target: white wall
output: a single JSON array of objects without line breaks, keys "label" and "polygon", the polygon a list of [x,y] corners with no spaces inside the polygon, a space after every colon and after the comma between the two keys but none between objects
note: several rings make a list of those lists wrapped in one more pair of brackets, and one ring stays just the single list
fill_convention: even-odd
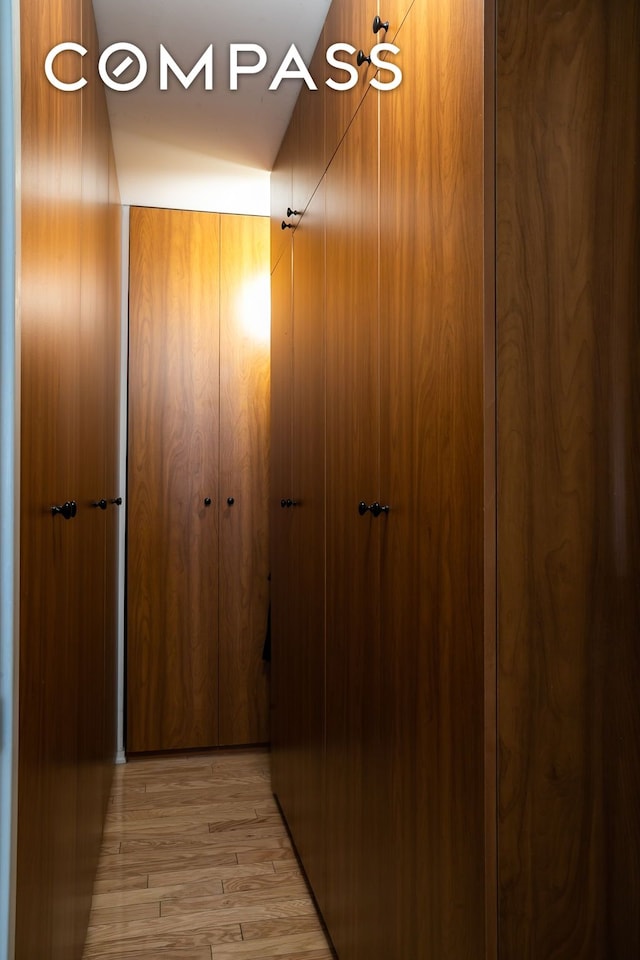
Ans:
[{"label": "white wall", "polygon": [[19,107],[18,0],[0,0],[0,208],[2,215],[0,226],[0,958],[12,959],[15,903],[15,857],[17,770],[17,730],[18,590],[19,490],[18,412],[19,406],[18,339],[16,321],[16,269],[19,246],[19,214],[17,209],[16,172],[19,168]]},{"label": "white wall", "polygon": [[121,201],[125,206],[143,206],[236,214],[269,215],[270,205],[270,172],[210,157],[203,153],[169,144],[160,145],[140,135],[114,127],[113,134]]}]

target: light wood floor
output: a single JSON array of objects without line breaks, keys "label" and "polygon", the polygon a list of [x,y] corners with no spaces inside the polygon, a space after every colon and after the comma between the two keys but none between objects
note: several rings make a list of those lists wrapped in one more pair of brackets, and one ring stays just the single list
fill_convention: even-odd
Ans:
[{"label": "light wood floor", "polygon": [[169,758],[134,760],[116,769],[84,956],[85,960],[101,957],[120,960],[331,960],[332,956],[270,789],[268,751],[236,750]]}]

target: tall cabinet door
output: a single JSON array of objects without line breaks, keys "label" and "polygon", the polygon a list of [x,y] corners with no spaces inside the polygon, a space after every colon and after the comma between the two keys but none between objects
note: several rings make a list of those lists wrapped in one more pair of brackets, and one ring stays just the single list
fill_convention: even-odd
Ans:
[{"label": "tall cabinet door", "polygon": [[268,473],[270,297],[269,280],[269,220],[261,217],[221,217],[220,250],[220,466],[219,499],[219,744],[226,745],[268,741],[268,669],[262,658],[268,611]]},{"label": "tall cabinet door", "polygon": [[[397,90],[380,94],[381,271],[382,489],[391,506],[382,563],[381,620],[386,661],[384,711],[393,797],[388,813],[395,848],[387,879],[393,900],[394,940],[387,945],[386,956],[481,957],[484,951],[483,861],[483,257],[483,7],[461,0],[443,6],[416,0],[397,38],[404,81]],[[424,35],[439,38],[426,57]],[[411,163],[398,163],[398,156],[411,157]],[[416,230],[416,208],[422,221]]]},{"label": "tall cabinet door", "polygon": [[640,14],[638,4],[598,0],[558,18],[545,3],[498,4],[497,109],[497,381],[499,713],[499,949],[503,960],[632,960],[640,955],[638,896],[640,881],[640,596],[637,585],[640,568],[640,286],[638,282],[640,190],[639,138]]},{"label": "tall cabinet door", "polygon": [[350,959],[371,957],[369,901],[379,873],[370,871],[368,858],[378,839],[371,829],[368,781],[372,768],[366,762],[372,742],[377,741],[377,720],[369,707],[378,661],[379,629],[379,571],[380,539],[386,517],[359,516],[358,503],[363,500],[368,506],[379,499],[379,421],[377,139],[377,99],[367,95],[326,174],[326,438],[327,513],[326,518],[327,588],[326,687],[326,885],[324,913],[339,955]]},{"label": "tall cabinet door", "polygon": [[131,212],[130,367],[129,406],[127,744],[130,751],[210,746],[218,741],[218,579],[219,267],[219,215],[135,208]]},{"label": "tall cabinet door", "polygon": [[292,499],[291,442],[292,434],[293,366],[292,266],[292,246],[289,238],[287,251],[278,259],[271,277],[272,314],[271,319],[271,404],[270,485],[269,513],[270,519],[270,567],[271,589],[270,620],[272,649],[271,668],[271,739],[272,783],[273,789],[285,811],[290,807],[292,793],[292,743],[296,728],[294,700],[298,686],[292,663],[291,608],[291,527],[292,509],[287,507],[287,501]]},{"label": "tall cabinet door", "polygon": [[322,181],[294,234],[293,310],[295,318],[295,338],[293,356],[292,486],[294,505],[291,511],[291,589],[290,594],[292,649],[297,699],[294,752],[296,759],[293,804],[286,813],[310,882],[317,898],[322,901],[324,893],[324,810],[322,801],[324,781],[325,698],[324,683],[317,683],[325,671],[325,611],[324,594],[325,572],[325,391],[324,368],[325,338],[324,305],[325,292],[324,239],[325,189]]},{"label": "tall cabinet door", "polygon": [[[75,5],[48,4],[43,8],[23,3],[21,14],[22,103],[21,402],[21,483],[19,776],[16,904],[16,956],[60,960],[77,957],[80,929],[77,910],[76,815],[78,770],[77,715],[79,624],[77,585],[75,579],[82,535],[81,518],[69,522],[50,513],[50,506],[77,498],[76,485],[79,398],[78,383],[80,327],[79,267],[81,244],[82,125],[77,102],[47,83],[40,67],[55,35],[80,36],[80,12]],[[64,270],[60,262],[60,250],[64,250]]]}]

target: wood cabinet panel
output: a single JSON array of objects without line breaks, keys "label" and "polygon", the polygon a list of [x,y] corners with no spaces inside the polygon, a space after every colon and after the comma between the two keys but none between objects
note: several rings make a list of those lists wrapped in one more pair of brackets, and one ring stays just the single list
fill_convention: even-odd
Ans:
[{"label": "wood cabinet panel", "polygon": [[[105,563],[115,560],[87,503],[97,477],[102,490],[106,460],[117,453],[104,429],[109,416],[116,418],[115,401],[104,392],[106,371],[104,350],[110,322],[117,322],[118,303],[106,310],[103,293],[120,271],[120,237],[108,247],[104,226],[113,213],[107,192],[109,129],[103,95],[96,93],[63,94],[48,83],[41,66],[48,51],[62,37],[85,37],[96,48],[91,4],[53,2],[45,7],[23,0],[21,9],[22,145],[21,168],[22,247],[21,254],[21,622],[18,805],[16,957],[68,960],[81,957],[103,817],[108,763],[102,719],[107,709],[115,716],[115,690],[105,703],[105,674],[115,669],[105,652],[105,617],[115,615],[105,594]],[[51,515],[51,506],[73,499],[79,504],[74,521]],[[61,79],[75,79],[78,61],[62,56],[56,63]]]},{"label": "wood cabinet panel", "polygon": [[325,287],[325,185],[323,181],[314,195],[294,236],[293,312],[295,319],[295,341],[293,355],[292,491],[295,502],[291,519],[291,671],[297,687],[295,721],[293,726],[294,752],[298,760],[292,801],[287,814],[309,880],[318,900],[322,902],[325,896],[324,813],[325,689],[318,680],[325,672]]},{"label": "wood cabinet panel", "polygon": [[[103,802],[108,805],[113,771],[112,760],[117,754],[117,713],[111,707],[117,700],[117,646],[118,628],[117,615],[119,530],[124,521],[126,508],[124,504],[111,504],[106,534],[105,603],[105,698],[104,739],[106,763],[103,769]],[[121,270],[113,270],[107,280],[107,296],[108,314],[112,319],[107,346],[106,364],[107,369],[105,406],[108,412],[107,425],[104,495],[109,500],[123,498],[125,491],[120,488],[119,442],[120,436],[119,399],[120,395],[121,309]],[[109,143],[109,208],[107,216],[107,243],[110,262],[120,265],[122,218],[120,199],[113,149]]]},{"label": "wood cabinet panel", "polygon": [[[483,198],[483,10],[465,0],[442,7],[416,0],[397,38],[404,78],[401,88],[380,95],[381,268],[382,496],[391,505],[382,560],[381,622],[389,668],[384,673],[384,722],[390,743],[388,777],[391,784],[389,833],[395,844],[388,883],[396,891],[394,940],[387,945],[386,956],[483,956],[484,947],[484,887],[483,582],[483,329],[484,221]],[[425,58],[424,34],[439,39]],[[424,229],[416,229],[416,208],[424,212]],[[398,163],[398,156],[411,157],[411,163]]]},{"label": "wood cabinet panel", "polygon": [[[43,11],[34,4],[21,5],[22,112],[21,389],[21,523],[19,729],[16,956],[52,959],[77,956],[75,829],[77,770],[75,705],[78,682],[78,627],[74,572],[78,538],[78,526],[51,515],[50,506],[75,497],[74,467],[77,441],[80,225],[81,221],[81,117],[78,102],[49,86],[41,67],[54,35],[80,35],[80,14],[73,5],[51,4]],[[61,73],[71,65],[61,62]]]},{"label": "wood cabinet panel", "polygon": [[396,39],[399,31],[415,0],[379,0],[379,13],[380,19],[384,22],[389,22],[389,31],[381,30],[376,35],[375,33],[373,42],[391,42],[400,44],[400,38]]},{"label": "wood cabinet panel", "polygon": [[[368,55],[374,43],[372,28],[373,19],[377,12],[377,4],[368,0],[334,0],[330,8],[325,22],[323,42],[325,49],[335,43],[347,43]],[[365,64],[358,68],[358,83],[349,90],[335,90],[325,87],[325,155],[328,162],[335,152],[369,86],[370,81],[376,70],[370,65]],[[345,82],[349,76],[343,71],[332,68],[325,62],[325,78],[331,76],[338,82]],[[356,54],[351,55],[341,52],[337,58],[356,66]]]},{"label": "wood cabinet panel", "polygon": [[271,267],[272,271],[285,250],[290,250],[291,238],[291,230],[282,228],[282,222],[296,222],[287,217],[287,209],[293,207],[292,182],[293,160],[294,156],[296,139],[293,132],[289,126],[270,175],[270,209],[271,213],[270,244]]},{"label": "wood cabinet panel", "polygon": [[[323,175],[326,166],[325,145],[324,114],[325,100],[327,88],[323,80],[326,70],[324,35],[324,30],[320,36],[309,70],[318,87],[317,91],[311,91],[304,84],[296,103],[290,124],[291,135],[295,143],[292,171],[292,207],[303,213]],[[293,218],[292,222],[297,223],[299,218]]]},{"label": "wood cabinet panel", "polygon": [[636,908],[640,863],[638,732],[640,728],[637,694],[640,613],[635,573],[639,569],[638,326],[638,113],[640,22],[635,4],[578,3],[560,19],[544,4],[529,1],[517,9],[498,4],[497,116],[498,464],[499,637],[500,804],[499,808],[500,952],[505,958],[632,958],[640,951],[640,928]]},{"label": "wood cabinet panel", "polygon": [[268,611],[268,571],[269,342],[270,316],[269,268],[269,221],[262,217],[221,217],[220,251],[220,412],[219,551],[219,744],[226,745],[268,741],[268,669],[262,658]]},{"label": "wood cabinet panel", "polygon": [[380,743],[374,703],[379,662],[379,555],[386,517],[358,516],[358,502],[379,500],[379,404],[377,192],[377,100],[368,96],[326,173],[326,565],[326,790],[325,794],[326,886],[324,913],[338,954],[347,958],[379,957],[371,932],[373,914],[369,907],[378,902],[375,887],[381,876],[368,870],[379,812],[370,788],[375,773],[370,757]]},{"label": "wood cabinet panel", "polygon": [[[83,521],[83,535],[79,542],[76,582],[80,611],[78,703],[76,733],[78,754],[77,829],[77,866],[81,896],[78,900],[81,927],[88,925],[93,881],[99,856],[104,810],[106,805],[104,767],[106,760],[105,727],[107,711],[114,712],[115,690],[107,706],[105,697],[107,601],[112,621],[115,615],[115,595],[106,595],[107,531],[111,521],[109,512],[91,506],[106,496],[105,479],[108,458],[113,464],[117,447],[114,436],[108,432],[109,423],[115,415],[119,398],[106,392],[114,346],[119,342],[118,305],[109,303],[107,293],[109,277],[103,266],[111,251],[109,245],[109,125],[103,89],[99,84],[88,83],[82,90],[82,200],[80,290],[78,450],[80,455],[76,494]],[[91,3],[85,0],[82,12],[82,41],[93,63],[98,55],[98,43]],[[111,562],[116,558],[112,543]]]},{"label": "wood cabinet panel", "polygon": [[269,511],[270,521],[271,629],[272,647],[271,672],[271,713],[270,722],[272,787],[284,810],[288,811],[292,802],[293,753],[291,744],[296,732],[296,713],[293,701],[297,698],[298,684],[292,665],[291,599],[292,595],[290,587],[292,571],[291,534],[292,510],[280,505],[292,496],[292,431],[293,363],[292,268],[292,248],[290,243],[287,255],[280,258],[271,276],[271,398],[270,489]]},{"label": "wood cabinet panel", "polygon": [[131,212],[128,564],[127,745],[131,751],[207,746],[217,743],[218,629],[218,544],[219,384],[218,335],[219,313],[219,216],[134,208]]}]

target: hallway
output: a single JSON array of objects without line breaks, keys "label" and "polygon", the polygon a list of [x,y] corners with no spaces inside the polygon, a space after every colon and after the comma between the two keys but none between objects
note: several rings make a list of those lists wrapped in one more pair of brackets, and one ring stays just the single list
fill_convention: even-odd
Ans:
[{"label": "hallway", "polygon": [[84,960],[106,957],[122,960],[148,960],[182,958],[192,960],[331,960],[331,953],[271,791],[268,750],[252,749],[141,759],[116,768],[97,877]]}]

